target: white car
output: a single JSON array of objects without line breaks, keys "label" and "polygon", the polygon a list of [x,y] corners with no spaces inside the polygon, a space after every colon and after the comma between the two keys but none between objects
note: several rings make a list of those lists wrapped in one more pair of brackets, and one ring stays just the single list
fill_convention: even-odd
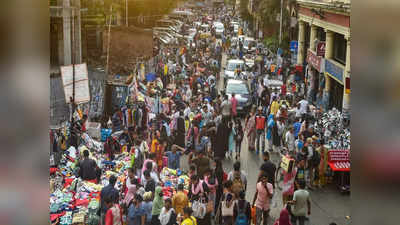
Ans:
[{"label": "white car", "polygon": [[224,79],[235,78],[235,69],[238,67],[236,66],[240,66],[240,67],[242,71],[244,70],[244,66],[245,62],[243,60],[237,59],[230,59],[232,60],[228,60],[227,65],[224,72]]},{"label": "white car", "polygon": [[255,47],[256,42],[255,42],[254,38],[249,37],[245,37],[244,40],[243,45],[243,49],[248,52],[251,52],[256,50],[256,45]]},{"label": "white car", "polygon": [[235,34],[239,32],[239,25],[237,24],[232,25],[234,26],[234,32]]},{"label": "white car", "polygon": [[214,23],[215,30],[217,35],[219,35],[223,34],[224,30],[224,25],[222,23],[216,22],[218,23]]}]

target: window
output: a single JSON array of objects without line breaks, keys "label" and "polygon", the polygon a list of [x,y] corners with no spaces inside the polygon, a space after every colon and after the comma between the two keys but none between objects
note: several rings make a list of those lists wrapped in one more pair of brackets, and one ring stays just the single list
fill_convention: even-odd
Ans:
[{"label": "window", "polygon": [[334,44],[333,49],[334,47],[333,57],[336,61],[344,65],[346,64],[346,58],[347,42],[344,37],[345,36],[337,33],[335,33],[334,40]]}]

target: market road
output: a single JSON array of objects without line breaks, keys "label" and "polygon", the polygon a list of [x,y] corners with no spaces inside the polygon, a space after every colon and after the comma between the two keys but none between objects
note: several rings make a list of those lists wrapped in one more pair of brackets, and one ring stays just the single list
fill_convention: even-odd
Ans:
[{"label": "market road", "polygon": [[[346,225],[351,224],[351,220],[346,218],[346,216],[350,216],[350,195],[343,195],[336,189],[334,185],[328,185],[326,188],[310,191],[311,195],[311,213],[310,220],[306,221],[305,225],[327,225],[332,222],[335,222],[339,225]],[[246,194],[246,198],[251,204],[255,193],[255,189],[258,173],[263,161],[261,153],[257,155],[253,152],[249,152],[247,149],[247,138],[244,138],[242,144],[242,149],[240,161],[241,163],[241,168],[247,175],[247,182],[248,182]],[[280,212],[283,207],[281,195],[280,191],[276,189],[271,203],[270,218],[268,224],[272,224],[279,216]],[[228,173],[233,170],[233,166],[234,160],[226,159],[223,162],[223,167],[225,172]],[[276,166],[279,161],[278,153],[271,153],[270,157],[272,162],[274,162]],[[183,156],[181,164],[184,170],[188,170],[187,156]],[[223,82],[220,78],[218,82],[218,87],[219,91],[223,90]],[[222,59],[221,68],[225,66],[227,57],[223,54]],[[222,70],[219,77],[222,78],[223,71]],[[266,140],[266,149],[268,149],[268,144]]]}]

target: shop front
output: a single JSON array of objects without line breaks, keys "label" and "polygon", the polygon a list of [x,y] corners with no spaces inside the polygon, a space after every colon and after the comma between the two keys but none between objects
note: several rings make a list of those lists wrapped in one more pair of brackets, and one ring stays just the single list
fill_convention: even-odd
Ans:
[{"label": "shop front", "polygon": [[307,100],[310,102],[316,102],[317,100],[317,95],[320,89],[321,91],[322,89],[320,80],[323,79],[324,63],[324,58],[320,56],[319,56],[313,51],[309,49],[307,52],[307,56],[306,61],[308,65],[307,66],[307,71],[306,69],[307,77]]},{"label": "shop front", "polygon": [[331,85],[330,89],[329,108],[333,108],[334,107],[338,109],[340,111],[342,110],[343,100],[343,93],[344,91],[343,82],[344,66],[343,66],[336,62],[332,60],[326,59],[325,62],[325,74],[329,76],[334,81],[329,84]]}]

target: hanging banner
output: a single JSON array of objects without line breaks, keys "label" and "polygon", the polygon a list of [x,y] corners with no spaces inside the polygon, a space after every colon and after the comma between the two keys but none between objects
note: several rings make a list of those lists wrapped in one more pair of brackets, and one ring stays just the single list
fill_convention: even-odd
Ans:
[{"label": "hanging banner", "polygon": [[62,80],[64,88],[65,97],[66,103],[70,103],[70,99],[73,95],[73,80],[75,75],[75,103],[78,104],[85,103],[90,101],[90,94],[89,87],[88,72],[86,63],[78,64],[74,65],[75,72],[72,65],[64,66],[60,66]]},{"label": "hanging banner", "polygon": [[323,72],[322,67],[322,57],[316,55],[314,52],[309,49],[307,53],[307,62],[312,65],[312,67],[316,69],[319,72]]}]

